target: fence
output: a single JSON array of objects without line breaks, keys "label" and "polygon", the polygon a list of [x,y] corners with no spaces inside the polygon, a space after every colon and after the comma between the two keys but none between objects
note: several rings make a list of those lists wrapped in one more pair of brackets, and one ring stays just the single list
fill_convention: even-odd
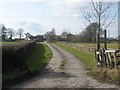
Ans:
[{"label": "fence", "polygon": [[62,42],[63,46],[64,44],[68,44],[67,45],[79,50],[89,52],[93,52],[94,53],[96,49],[94,48],[96,47],[88,47],[78,44],[72,43]]},{"label": "fence", "polygon": [[[106,67],[115,68],[119,68],[120,66],[120,50],[108,49],[109,50],[101,49],[100,51],[96,52],[97,65],[99,66]],[[97,57],[98,54],[98,59]]]},{"label": "fence", "polygon": [[120,67],[120,50],[118,50],[110,49],[110,48],[106,50],[103,48],[98,51],[96,51],[95,47],[88,47],[78,44],[72,43],[62,42],[63,46],[64,44],[68,44],[67,45],[79,50],[92,53],[95,53],[96,63],[98,66],[105,67],[116,68]]},{"label": "fence", "polygon": [[75,44],[71,45],[75,48],[76,48],[80,50],[90,52],[94,52],[95,51],[95,47],[88,47],[78,44]]}]

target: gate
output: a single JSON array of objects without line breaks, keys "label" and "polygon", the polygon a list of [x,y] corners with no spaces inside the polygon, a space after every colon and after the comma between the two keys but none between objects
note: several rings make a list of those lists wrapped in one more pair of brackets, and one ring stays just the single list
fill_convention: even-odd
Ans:
[{"label": "gate", "polygon": [[[98,51],[96,51],[96,56],[95,54],[97,61],[97,66],[105,67],[116,68],[120,67],[120,50],[118,50],[110,49],[106,50],[103,48]],[[97,57],[98,55],[98,59]]]}]

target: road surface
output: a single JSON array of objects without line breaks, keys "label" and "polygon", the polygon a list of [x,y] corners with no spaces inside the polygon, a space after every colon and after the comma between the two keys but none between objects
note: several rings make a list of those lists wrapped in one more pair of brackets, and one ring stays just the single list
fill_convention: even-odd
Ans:
[{"label": "road surface", "polygon": [[118,87],[113,84],[101,83],[96,80],[91,78],[91,77],[86,74],[87,73],[87,69],[86,71],[84,64],[79,60],[69,53],[65,51],[54,45],[48,45],[52,51],[53,53],[53,58],[49,61],[48,65],[44,68],[41,74],[36,76],[36,77],[30,79],[25,81],[20,84],[13,87],[14,88],[116,88]]}]

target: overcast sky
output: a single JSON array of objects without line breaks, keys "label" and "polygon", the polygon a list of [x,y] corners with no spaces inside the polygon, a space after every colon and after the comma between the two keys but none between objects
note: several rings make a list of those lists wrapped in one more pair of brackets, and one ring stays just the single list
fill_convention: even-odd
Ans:
[{"label": "overcast sky", "polygon": [[[29,32],[34,35],[40,34],[44,34],[48,31],[49,31],[54,27],[56,31],[57,34],[61,34],[64,30],[65,28],[69,29],[69,32],[76,34],[80,33],[85,27],[84,23],[85,21],[82,15],[80,10],[81,6],[88,6],[88,0],[9,0],[1,0],[0,3],[0,24],[4,24],[7,28],[12,28],[15,30],[22,28],[24,29],[24,32]],[[117,19],[116,17],[116,23],[115,23],[107,29],[110,33],[110,37],[116,37],[118,36],[118,32]],[[118,8],[117,3],[118,0],[114,0],[112,9],[111,10],[111,14],[116,12]]]}]

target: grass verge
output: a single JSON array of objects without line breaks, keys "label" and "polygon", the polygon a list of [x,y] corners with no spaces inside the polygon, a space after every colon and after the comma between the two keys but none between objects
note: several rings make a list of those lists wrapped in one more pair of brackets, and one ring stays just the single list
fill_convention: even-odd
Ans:
[{"label": "grass verge", "polygon": [[43,44],[37,43],[36,47],[34,51],[34,53],[33,51],[29,57],[27,57],[27,63],[30,71],[33,72],[38,70],[45,64],[49,62],[49,61],[52,57],[52,52],[48,47],[46,44]]}]

